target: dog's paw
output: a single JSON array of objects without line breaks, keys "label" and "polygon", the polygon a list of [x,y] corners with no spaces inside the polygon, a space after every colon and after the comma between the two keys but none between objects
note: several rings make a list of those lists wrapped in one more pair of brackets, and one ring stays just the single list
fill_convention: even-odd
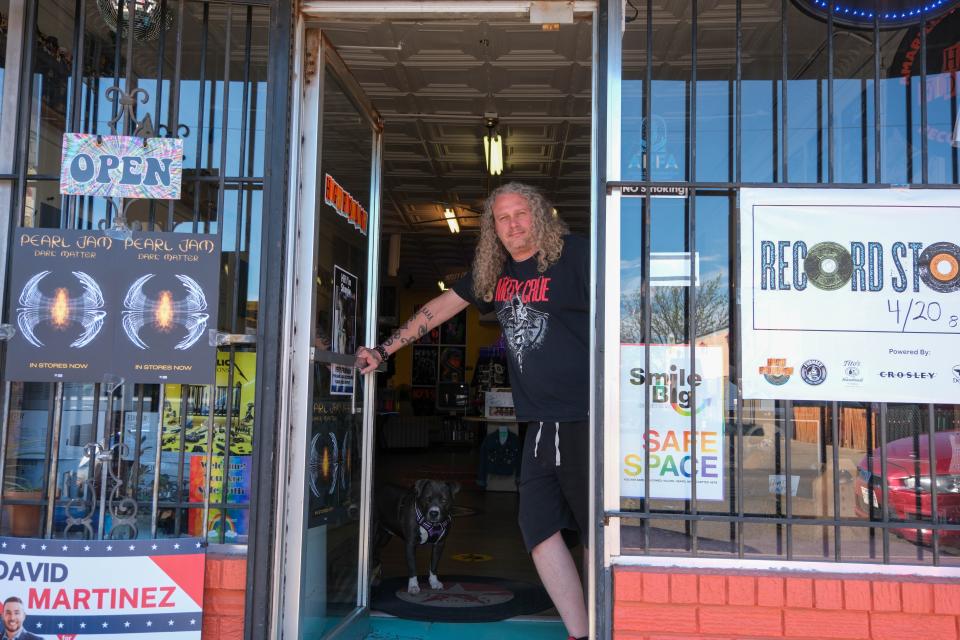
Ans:
[{"label": "dog's paw", "polygon": [[417,594],[421,591],[416,577],[411,577],[408,582],[407,593],[410,594]]},{"label": "dog's paw", "polygon": [[429,582],[431,589],[436,590],[444,590],[444,585],[438,578],[435,574],[429,574]]}]

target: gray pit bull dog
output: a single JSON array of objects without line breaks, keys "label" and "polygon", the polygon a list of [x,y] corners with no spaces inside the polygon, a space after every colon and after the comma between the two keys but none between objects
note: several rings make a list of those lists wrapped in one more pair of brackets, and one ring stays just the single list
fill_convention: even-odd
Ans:
[{"label": "gray pit bull dog", "polygon": [[[443,585],[437,577],[438,564],[452,523],[452,510],[454,498],[460,488],[459,483],[420,479],[409,489],[388,485],[378,487],[376,492],[377,532],[375,552],[378,557],[380,548],[388,542],[391,536],[396,536],[405,541],[405,553],[408,570],[408,593],[415,594],[420,592],[416,568],[416,547],[427,543],[432,545],[429,580],[430,589],[443,590]],[[374,566],[380,564],[376,558]]]}]

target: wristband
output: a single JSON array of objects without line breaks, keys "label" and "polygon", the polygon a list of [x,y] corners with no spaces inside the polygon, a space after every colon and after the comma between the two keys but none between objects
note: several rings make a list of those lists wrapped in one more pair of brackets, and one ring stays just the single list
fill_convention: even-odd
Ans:
[{"label": "wristband", "polygon": [[381,362],[386,362],[389,356],[386,350],[383,346],[378,345],[372,348],[373,351],[377,352],[380,357]]}]

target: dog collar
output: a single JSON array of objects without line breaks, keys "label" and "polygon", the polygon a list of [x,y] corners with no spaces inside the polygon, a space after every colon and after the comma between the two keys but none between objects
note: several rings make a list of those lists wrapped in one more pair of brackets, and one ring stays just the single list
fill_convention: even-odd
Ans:
[{"label": "dog collar", "polygon": [[422,513],[418,504],[415,504],[415,511],[418,527],[426,533],[426,543],[436,543],[442,540],[446,536],[451,520],[449,516],[445,519],[435,523],[429,522]]}]

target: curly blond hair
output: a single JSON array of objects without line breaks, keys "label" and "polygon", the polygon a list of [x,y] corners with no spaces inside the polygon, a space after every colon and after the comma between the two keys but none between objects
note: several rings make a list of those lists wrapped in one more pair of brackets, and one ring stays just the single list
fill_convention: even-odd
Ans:
[{"label": "curly blond hair", "polygon": [[493,212],[493,204],[500,195],[515,194],[524,197],[528,202],[533,219],[533,235],[537,250],[536,255],[538,272],[543,273],[560,258],[564,244],[563,236],[569,233],[567,225],[561,220],[553,215],[551,205],[537,188],[517,182],[510,182],[495,189],[486,199],[481,217],[480,237],[476,250],[473,267],[473,293],[479,299],[489,302],[493,300],[496,283],[509,254],[496,234]]}]

